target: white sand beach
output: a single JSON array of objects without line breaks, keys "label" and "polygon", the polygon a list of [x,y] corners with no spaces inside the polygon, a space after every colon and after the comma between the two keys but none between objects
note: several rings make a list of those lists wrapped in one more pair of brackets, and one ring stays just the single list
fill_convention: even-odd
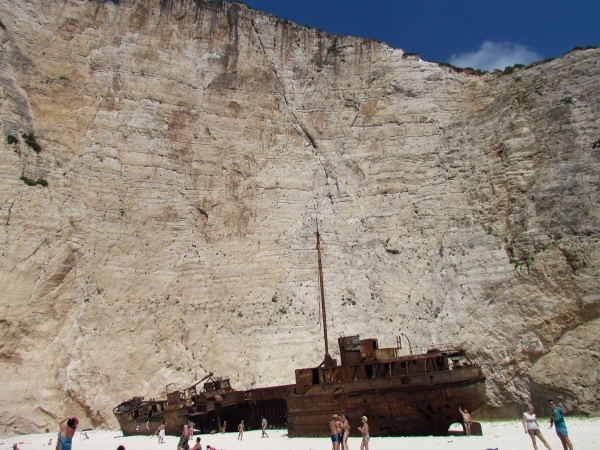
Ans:
[{"label": "white sand beach", "polygon": [[[373,437],[370,442],[370,450],[422,449],[427,450],[484,450],[488,449],[509,450],[533,449],[529,436],[525,434],[521,423],[516,420],[510,421],[481,422],[484,436],[476,437],[453,436],[447,437]],[[269,430],[269,438],[261,438],[261,430],[245,431],[243,441],[237,441],[237,433],[231,433],[211,435],[199,435],[204,449],[207,444],[220,450],[331,450],[331,441],[327,438],[288,438],[285,430]],[[115,450],[120,445],[124,445],[127,450],[148,450],[153,448],[175,450],[178,442],[178,437],[167,436],[165,443],[159,445],[157,439],[145,436],[122,437],[120,431],[88,431],[89,439],[84,439],[82,434],[78,432],[73,442],[73,450]],[[567,423],[571,440],[575,450],[598,450],[600,446],[600,418],[567,417]],[[13,444],[17,441],[21,450],[49,450],[55,448],[56,433],[24,435],[0,439],[0,450],[11,449]],[[553,450],[562,450],[561,444],[553,429],[547,429],[547,420],[541,420],[542,431]],[[352,436],[349,440],[350,450],[359,450],[360,438]],[[541,450],[546,448],[539,442],[537,447]],[[48,441],[52,438],[53,445],[49,446]]]}]

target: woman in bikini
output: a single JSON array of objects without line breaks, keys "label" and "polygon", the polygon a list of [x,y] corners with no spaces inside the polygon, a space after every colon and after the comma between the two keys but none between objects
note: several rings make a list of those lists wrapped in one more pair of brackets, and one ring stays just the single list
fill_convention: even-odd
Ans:
[{"label": "woman in bikini", "polygon": [[369,433],[368,420],[366,416],[362,416],[361,418],[363,425],[363,426],[358,428],[362,435],[362,441],[360,446],[360,450],[369,450],[368,444],[370,438]]},{"label": "woman in bikini", "polygon": [[529,404],[528,407],[528,412],[524,412],[522,420],[526,435],[529,434],[533,444],[534,449],[538,450],[536,440],[536,436],[544,444],[547,449],[552,450],[540,431],[535,412],[533,405]]},{"label": "woman in bikini", "polygon": [[60,432],[58,437],[57,450],[71,450],[72,446],[72,439],[74,435],[78,425],[78,419],[74,417],[70,418],[67,418],[59,423]]}]

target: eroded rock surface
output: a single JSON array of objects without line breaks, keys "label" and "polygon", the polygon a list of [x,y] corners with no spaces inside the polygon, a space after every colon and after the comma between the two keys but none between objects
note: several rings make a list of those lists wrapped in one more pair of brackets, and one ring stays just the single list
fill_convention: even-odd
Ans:
[{"label": "eroded rock surface", "polygon": [[488,375],[488,400],[478,417],[511,415],[531,400],[545,409],[545,395],[562,395],[575,411],[598,413],[598,320],[600,316],[598,197],[600,146],[600,50],[585,50],[511,75],[478,77],[455,72],[370,40],[331,35],[290,24],[241,5],[197,0],[128,0],[119,2],[15,0],[0,3],[0,125],[1,282],[0,313],[0,434],[30,432],[54,426],[54,418],[77,413],[86,425],[118,427],[111,407],[134,395],[163,396],[166,383],[190,384],[208,372],[230,377],[235,388],[293,382],[294,368],[317,365],[322,360],[314,231],[317,216],[320,221],[331,348],[338,336],[359,333],[390,347],[401,330],[417,345],[461,342]]}]

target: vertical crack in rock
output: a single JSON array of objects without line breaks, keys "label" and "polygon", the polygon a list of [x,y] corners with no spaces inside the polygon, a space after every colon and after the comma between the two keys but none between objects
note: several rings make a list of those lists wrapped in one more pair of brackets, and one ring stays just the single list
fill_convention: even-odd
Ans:
[{"label": "vertical crack in rock", "polygon": [[271,60],[265,48],[260,34],[256,28],[254,21],[252,21],[253,28],[265,58],[270,63],[271,70],[275,77],[281,90],[281,94],[288,110],[294,119],[295,123],[301,130],[305,138],[315,151],[318,151],[318,147],[313,137],[299,119],[290,104],[286,94],[286,90],[281,80],[274,64]]},{"label": "vertical crack in rock", "polygon": [[[326,175],[326,180],[328,191],[329,189],[329,184],[328,179],[330,176],[336,180],[336,186],[338,182],[339,177],[327,159],[319,149],[316,141],[312,135],[296,114],[287,97],[287,92],[284,85],[279,76],[276,66],[269,56],[265,48],[260,34],[256,28],[254,21],[252,21],[252,26],[265,58],[269,63],[272,71],[280,87],[283,99],[288,110],[294,119],[296,126],[303,132],[301,133],[311,146],[317,156],[317,160],[322,168]],[[358,202],[350,190],[344,185],[346,191],[352,198],[354,202]],[[330,193],[328,196],[333,205],[333,199]],[[339,187],[338,185],[338,197],[340,196]]]},{"label": "vertical crack in rock", "polygon": [[10,223],[11,213],[12,213],[12,209],[15,203],[15,200],[13,199],[10,204],[9,209],[8,207],[7,217],[6,221],[5,226],[8,227]]}]

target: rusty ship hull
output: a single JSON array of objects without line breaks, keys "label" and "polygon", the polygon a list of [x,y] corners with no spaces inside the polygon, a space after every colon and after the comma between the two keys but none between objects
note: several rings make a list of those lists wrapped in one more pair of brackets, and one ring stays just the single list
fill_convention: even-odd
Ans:
[{"label": "rusty ship hull", "polygon": [[224,424],[229,423],[228,431],[234,431],[241,420],[245,420],[246,430],[259,429],[263,417],[268,417],[270,426],[284,429],[287,425],[287,411],[286,398],[294,391],[294,385],[277,386],[240,391],[232,389],[227,378],[206,382],[201,390],[197,388],[198,383],[187,388],[166,393],[167,400],[158,400],[144,401],[143,397],[135,397],[115,407],[113,412],[119,423],[124,436],[143,435],[152,435],[163,421],[167,423],[166,435],[180,436],[185,425],[192,421],[196,430],[201,433],[209,433],[220,430]]},{"label": "rusty ship hull", "polygon": [[165,408],[167,404],[167,400],[152,400],[146,401],[141,397],[135,397],[122,403],[112,410],[119,423],[124,436],[147,435],[152,435],[164,419]]},{"label": "rusty ship hull", "polygon": [[[113,412],[119,423],[124,436],[141,435],[153,435],[161,423],[166,422],[166,435],[181,435],[184,426],[190,421],[195,422],[195,428],[205,432],[218,422],[219,414],[233,411],[245,402],[245,392],[232,389],[228,379],[214,379],[210,373],[200,381],[189,387],[182,390],[176,389],[170,392],[165,388],[167,399],[146,401],[141,397],[134,397],[114,408]],[[208,379],[201,389],[197,385]]]},{"label": "rusty ship hull", "polygon": [[412,436],[447,435],[450,425],[463,420],[457,408],[461,407],[473,411],[482,406],[485,399],[485,380],[479,367],[472,367],[451,372],[393,377],[386,379],[372,379],[348,383],[330,383],[304,395],[293,395],[287,398],[288,414],[288,436],[293,437],[321,437],[330,435],[328,424],[333,414],[345,414],[353,428],[350,432],[352,436],[360,436],[356,426],[361,423],[360,416],[367,416],[371,436]]},{"label": "rusty ship hull", "polygon": [[434,352],[384,361],[370,360],[354,365],[339,365],[296,370],[297,384],[256,389],[244,391],[212,392],[210,399],[188,396],[186,391],[169,393],[170,401],[139,402],[128,407],[127,402],[114,409],[124,436],[153,434],[163,419],[167,422],[166,434],[179,436],[187,421],[193,421],[196,429],[203,433],[219,430],[225,421],[230,425],[228,431],[233,431],[241,420],[245,421],[247,429],[259,429],[262,417],[267,417],[271,427],[288,429],[288,437],[320,437],[329,435],[328,424],[333,414],[345,414],[352,426],[350,436],[358,436],[357,426],[362,415],[368,417],[371,436],[412,436],[447,435],[450,424],[463,422],[458,407],[474,411],[484,404],[486,392],[485,381],[481,368],[476,365],[449,367],[448,360],[464,356],[461,350],[450,353]]},{"label": "rusty ship hull", "polygon": [[123,436],[150,435],[154,434],[154,433],[161,423],[163,421],[156,419],[152,420],[134,419],[130,421],[126,420],[120,423]]}]

